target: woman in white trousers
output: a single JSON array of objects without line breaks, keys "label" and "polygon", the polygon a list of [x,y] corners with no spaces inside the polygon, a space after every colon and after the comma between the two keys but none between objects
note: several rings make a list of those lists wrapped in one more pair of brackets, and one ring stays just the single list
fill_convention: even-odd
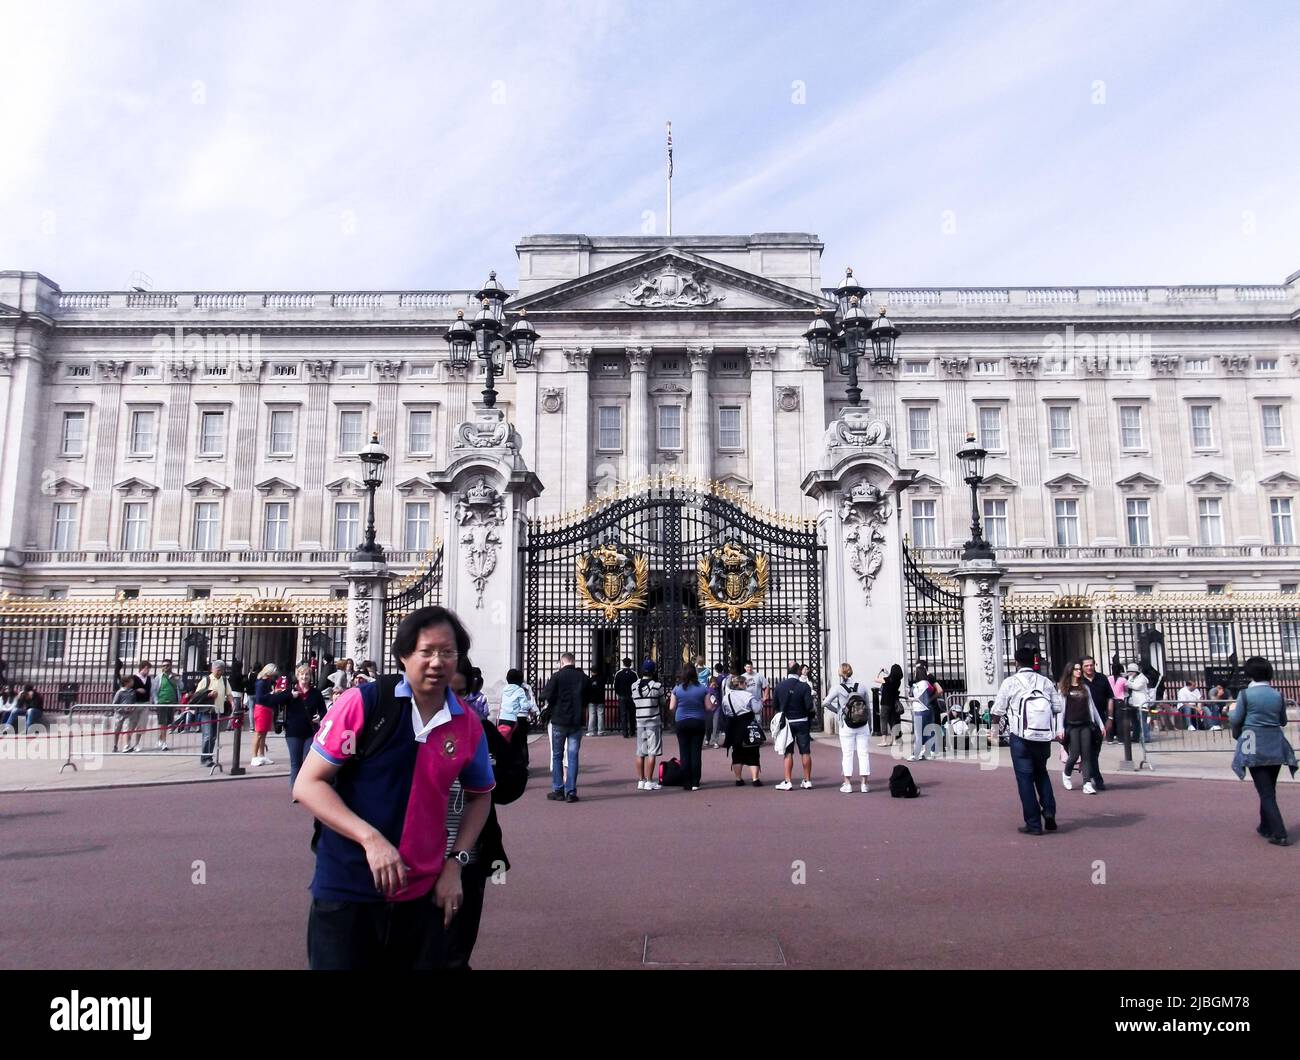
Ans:
[{"label": "woman in white trousers", "polygon": [[822,705],[837,718],[842,757],[843,782],[840,788],[841,793],[851,793],[853,789],[852,779],[856,759],[861,780],[861,793],[867,793],[870,770],[869,752],[871,732],[869,699],[865,690],[852,679],[853,669],[847,662],[839,667],[840,681],[831,688]]}]

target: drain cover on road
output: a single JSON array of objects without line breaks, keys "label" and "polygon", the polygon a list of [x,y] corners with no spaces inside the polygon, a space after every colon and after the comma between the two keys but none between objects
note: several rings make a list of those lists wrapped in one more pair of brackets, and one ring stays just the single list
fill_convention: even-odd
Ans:
[{"label": "drain cover on road", "polygon": [[708,967],[737,966],[768,967],[784,967],[787,963],[777,937],[769,935],[751,935],[693,933],[685,935],[675,934],[646,935],[642,963],[648,966],[685,966]]}]

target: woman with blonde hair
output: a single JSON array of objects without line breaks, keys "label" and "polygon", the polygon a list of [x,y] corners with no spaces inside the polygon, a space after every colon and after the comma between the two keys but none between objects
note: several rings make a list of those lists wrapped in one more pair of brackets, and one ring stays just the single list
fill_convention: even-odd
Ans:
[{"label": "woman with blonde hair", "polygon": [[314,686],[312,669],[309,664],[301,664],[295,668],[296,684],[289,694],[290,698],[285,708],[284,733],[290,761],[290,785],[292,790],[308,747],[327,709],[321,691]]},{"label": "woman with blonde hair", "polygon": [[841,793],[851,793],[853,788],[852,780],[856,756],[862,794],[869,792],[871,714],[866,692],[859,683],[852,680],[853,668],[846,662],[839,666],[839,683],[833,686],[823,702],[823,708],[829,711],[838,719],[841,750],[843,783],[840,788]]},{"label": "woman with blonde hair", "polygon": [[[748,766],[751,772],[751,781],[754,786],[761,786],[760,771],[760,751],[762,739],[762,726],[753,709],[753,704],[743,674],[729,676],[721,701],[721,714],[725,721],[724,747],[730,751],[736,786],[744,786],[742,775],[743,767]],[[755,726],[758,730],[751,737],[751,726]]]},{"label": "woman with blonde hair", "polygon": [[276,709],[288,703],[292,697],[286,686],[288,681],[279,675],[278,667],[274,664],[266,664],[258,673],[254,691],[253,726],[254,733],[252,765],[259,766],[275,764],[266,754],[267,737],[273,726]]}]

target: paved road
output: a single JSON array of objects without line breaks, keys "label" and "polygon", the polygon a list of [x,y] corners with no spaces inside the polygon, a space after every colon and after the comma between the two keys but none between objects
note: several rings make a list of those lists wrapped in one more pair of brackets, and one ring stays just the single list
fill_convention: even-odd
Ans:
[{"label": "paved road", "polygon": [[[837,749],[817,743],[815,765],[825,778],[813,791],[734,788],[719,751],[706,750],[704,791],[639,793],[630,778],[631,741],[609,737],[584,741],[579,804],[552,804],[540,772],[523,799],[500,812],[513,869],[503,886],[490,886],[475,965],[484,968],[622,968],[679,963],[854,968],[913,967],[1295,967],[1296,875],[1300,847],[1272,848],[1254,834],[1257,804],[1249,783],[1114,776],[1103,796],[1058,791],[1061,832],[1041,838],[1022,837],[1010,765],[987,771],[969,763],[927,763],[914,768],[924,795],[915,801],[890,800],[883,782],[893,762],[882,754],[872,756],[881,787],[868,795],[838,793]],[[0,919],[0,968],[298,968],[304,965],[304,929],[311,861],[307,815],[289,803],[283,777],[200,784],[5,796],[1,803],[0,886],[7,914]],[[1300,785],[1287,784],[1281,806],[1300,840]],[[767,778],[778,780],[769,752]]]}]

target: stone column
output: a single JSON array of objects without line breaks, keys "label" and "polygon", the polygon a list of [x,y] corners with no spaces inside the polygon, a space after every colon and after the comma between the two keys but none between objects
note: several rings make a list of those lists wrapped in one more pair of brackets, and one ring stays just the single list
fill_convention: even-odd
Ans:
[{"label": "stone column", "polygon": [[964,661],[968,698],[980,699],[982,707],[995,696],[1005,675],[1005,659],[1007,652],[1002,642],[1003,637],[999,583],[1005,571],[991,559],[963,559],[955,572],[961,584],[964,626]]},{"label": "stone column", "polygon": [[[751,458],[752,499],[756,505],[769,509],[776,509],[775,458],[766,447],[775,436],[775,407],[774,370],[777,352],[775,346],[754,346],[747,349],[750,362],[750,401],[751,435],[753,442],[750,446]],[[759,449],[760,441],[765,448]]]},{"label": "stone column", "polygon": [[[4,453],[0,469],[0,567],[19,567],[23,562],[23,552],[33,538],[28,524],[40,526],[40,509],[49,510],[48,483],[56,477],[39,457],[48,419],[51,415],[44,387],[54,380],[45,368],[50,331],[18,313],[19,324],[6,334],[0,331],[0,453]],[[94,523],[83,515],[81,536],[83,541],[93,533]],[[40,548],[48,548],[50,540],[35,542]],[[99,507],[100,501],[94,500],[85,507]],[[111,415],[101,408],[100,417]],[[116,411],[111,413],[116,425]]]},{"label": "stone column", "polygon": [[713,351],[711,347],[688,347],[687,352],[691,367],[691,395],[688,474],[703,482],[708,482],[711,476],[712,450],[710,430],[709,366]]},{"label": "stone column", "polygon": [[324,484],[326,463],[329,457],[326,446],[330,424],[329,390],[334,361],[330,360],[307,360],[305,364],[309,379],[303,437],[310,440],[305,449],[305,458],[301,463],[303,479],[297,514],[298,531],[292,542],[297,548],[318,549],[327,537]]},{"label": "stone column", "polygon": [[634,481],[649,475],[649,394],[648,371],[653,349],[649,347],[631,347],[626,350],[630,373],[630,394],[626,449],[627,455],[627,477]]},{"label": "stone column", "polygon": [[[253,488],[258,459],[261,361],[246,361],[235,366],[239,381],[238,402],[235,411],[238,420],[232,434],[233,466],[233,487],[228,496],[229,515],[225,515],[228,531],[225,536],[227,544],[237,547],[252,548],[256,537],[253,526]],[[181,457],[188,451],[182,434]],[[179,384],[173,384],[173,391],[179,389]],[[182,422],[181,429],[188,430]]]},{"label": "stone column", "polygon": [[89,501],[83,508],[82,539],[86,548],[93,549],[121,548],[121,539],[113,543],[110,538],[114,524],[114,479],[117,462],[118,428],[122,407],[121,401],[122,381],[127,362],[115,361],[98,361],[95,366],[101,383],[96,410],[98,421]]},{"label": "stone column", "polygon": [[861,408],[847,408],[828,428],[821,464],[803,479],[802,490],[817,501],[819,533],[827,547],[823,581],[828,629],[827,672],[832,673],[841,662],[850,662],[859,678],[869,681],[879,668],[906,662],[901,525],[898,517],[900,492],[915,478],[916,470],[899,468],[887,424]]},{"label": "stone column", "polygon": [[444,522],[443,591],[444,604],[456,613],[472,636],[472,664],[482,669],[488,701],[498,705],[507,670],[522,664],[523,560],[520,551],[527,529],[527,505],[542,492],[541,480],[525,466],[520,450],[520,437],[499,410],[482,410],[477,420],[461,424],[447,466],[430,476],[435,485],[446,497]]},{"label": "stone column", "polygon": [[386,588],[392,575],[385,561],[353,560],[344,576],[348,586],[348,602],[346,635],[347,655],[358,667],[363,660],[374,660],[385,670],[391,669],[393,665],[389,651],[391,645],[385,644],[385,598]]},{"label": "stone column", "polygon": [[589,424],[590,411],[589,384],[590,347],[568,347],[563,350],[568,369],[565,379],[564,442],[563,478],[564,484],[563,511],[585,506],[587,502],[590,476],[589,457],[591,448]]}]

